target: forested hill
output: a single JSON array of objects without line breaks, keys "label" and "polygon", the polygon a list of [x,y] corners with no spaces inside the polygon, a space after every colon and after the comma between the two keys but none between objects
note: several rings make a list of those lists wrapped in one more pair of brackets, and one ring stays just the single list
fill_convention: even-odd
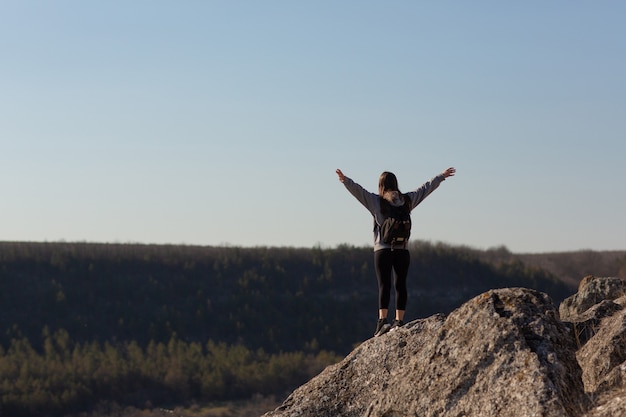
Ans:
[{"label": "forested hill", "polygon": [[[167,343],[174,334],[182,341],[204,343],[209,340],[273,352],[303,351],[316,352],[322,349],[344,354],[356,344],[371,336],[377,313],[377,288],[371,248],[341,246],[331,249],[320,248],[210,247],[166,245],[68,243],[30,243],[0,242],[0,342],[5,346],[14,338],[26,338],[36,347],[41,345],[46,335],[64,329],[72,340],[79,342],[137,343],[144,347],[151,341]],[[449,312],[471,297],[492,288],[522,286],[545,291],[557,302],[576,291],[544,270],[528,267],[513,258],[488,263],[472,250],[418,242],[412,246],[412,262],[408,283],[410,293],[406,319],[411,320],[440,312]]]}]

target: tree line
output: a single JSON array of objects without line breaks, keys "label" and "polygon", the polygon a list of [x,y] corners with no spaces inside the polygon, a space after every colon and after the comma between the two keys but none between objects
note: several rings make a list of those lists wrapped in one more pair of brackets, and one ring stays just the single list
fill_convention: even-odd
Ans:
[{"label": "tree line", "polygon": [[107,403],[146,408],[159,404],[183,404],[193,400],[211,401],[250,398],[251,393],[265,395],[287,392],[321,371],[325,366],[338,360],[337,356],[323,350],[315,354],[299,352],[269,354],[261,349],[254,351],[242,345],[230,345],[209,341],[205,344],[183,341],[174,336],[166,343],[152,341],[144,348],[134,341],[115,344],[94,342],[82,344],[73,342],[66,331],[61,330],[49,335],[46,329],[43,350],[35,350],[27,339],[13,339],[7,349],[0,347],[0,387],[2,416],[58,416],[90,410],[95,404]]},{"label": "tree line", "polygon": [[[42,343],[42,329],[46,326],[53,332],[64,328],[77,342],[134,341],[144,346],[151,341],[167,341],[175,333],[184,341],[203,342],[209,339],[264,349],[269,352],[304,350],[314,346],[343,354],[349,352],[355,343],[370,337],[372,321],[376,319],[377,291],[371,248],[340,246],[336,248],[281,248],[199,247],[195,246],[68,243],[7,243],[0,243],[0,320],[5,330],[0,335],[0,343],[6,345],[12,338],[25,336],[38,348]],[[491,288],[506,286],[525,286],[546,292],[558,302],[574,291],[545,270],[530,267],[512,258],[493,265],[483,261],[473,252],[449,246],[416,242],[412,249],[412,265],[408,279],[409,299],[407,318],[412,319],[452,310],[471,297]]]},{"label": "tree line", "polygon": [[[87,408],[102,400],[135,405],[160,401],[218,400],[248,397],[256,393],[282,395],[303,382],[371,336],[377,313],[377,288],[371,248],[343,245],[333,248],[208,247],[176,245],[0,242],[0,410],[7,415],[20,416],[49,414],[54,415]],[[524,286],[545,292],[558,302],[575,291],[546,270],[528,266],[501,249],[493,260],[485,262],[485,254],[467,248],[416,241],[411,247],[412,265],[408,279],[409,291],[408,320],[451,311],[470,298],[494,287]]]}]

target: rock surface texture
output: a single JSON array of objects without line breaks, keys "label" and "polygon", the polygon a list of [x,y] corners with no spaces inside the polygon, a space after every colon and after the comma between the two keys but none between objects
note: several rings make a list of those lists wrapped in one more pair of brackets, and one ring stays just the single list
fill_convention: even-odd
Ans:
[{"label": "rock surface texture", "polygon": [[530,289],[514,288],[491,290],[470,300],[447,316],[439,315],[411,322],[401,328],[364,342],[339,363],[331,366],[292,393],[279,408],[268,413],[264,417],[345,417],[508,416],[626,416],[626,309],[621,308],[626,302],[624,281],[617,278],[584,277],[577,294],[564,301],[558,311],[547,295]]}]

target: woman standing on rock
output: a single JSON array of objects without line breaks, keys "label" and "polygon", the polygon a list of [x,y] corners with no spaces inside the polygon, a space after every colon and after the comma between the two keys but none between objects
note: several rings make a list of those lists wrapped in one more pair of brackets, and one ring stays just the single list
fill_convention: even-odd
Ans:
[{"label": "woman standing on rock", "polygon": [[[353,196],[372,214],[374,221],[374,264],[378,282],[379,294],[379,316],[374,336],[379,336],[394,328],[402,326],[407,302],[407,289],[406,282],[410,261],[410,256],[407,244],[407,240],[410,233],[410,219],[404,221],[396,220],[396,224],[389,227],[394,230],[405,227],[396,225],[408,223],[408,229],[402,237],[393,240],[386,235],[391,218],[402,218],[402,210],[406,211],[406,216],[447,178],[455,174],[455,168],[450,167],[413,191],[403,194],[399,190],[396,176],[390,172],[384,172],[380,175],[379,182],[378,194],[369,192],[344,174],[340,169],[335,170],[339,179]],[[390,325],[387,318],[391,291],[391,276],[395,271],[396,310],[394,323]]]}]

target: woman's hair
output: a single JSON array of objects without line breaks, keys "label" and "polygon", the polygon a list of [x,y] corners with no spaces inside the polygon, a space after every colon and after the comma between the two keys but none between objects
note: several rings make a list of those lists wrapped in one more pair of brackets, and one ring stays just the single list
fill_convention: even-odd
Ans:
[{"label": "woman's hair", "polygon": [[397,178],[393,173],[385,171],[380,175],[379,182],[379,195],[382,197],[386,191],[399,191],[398,187]]}]

